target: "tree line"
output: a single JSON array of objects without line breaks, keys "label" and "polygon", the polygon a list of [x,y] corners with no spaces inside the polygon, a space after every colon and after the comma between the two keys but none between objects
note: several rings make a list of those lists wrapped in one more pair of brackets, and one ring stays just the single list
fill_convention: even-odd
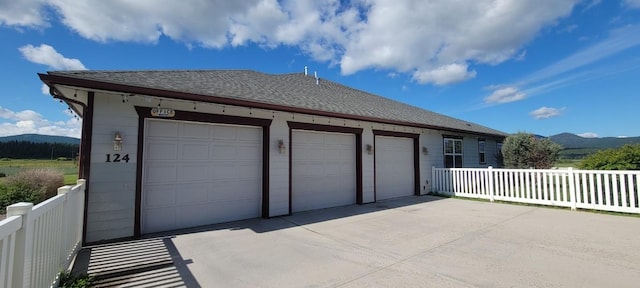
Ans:
[{"label": "tree line", "polygon": [[25,159],[50,159],[67,158],[72,159],[78,156],[79,150],[79,144],[51,143],[39,143],[27,141],[9,141],[7,142],[0,142],[0,158]]},{"label": "tree line", "polygon": [[[548,138],[540,139],[529,133],[520,132],[509,136],[504,141],[501,152],[498,158],[506,168],[524,169],[529,168],[546,169],[551,168],[558,159],[562,146],[552,141]],[[578,168],[588,170],[640,170],[640,144],[628,144],[618,148],[601,150],[589,155],[581,161]]]}]

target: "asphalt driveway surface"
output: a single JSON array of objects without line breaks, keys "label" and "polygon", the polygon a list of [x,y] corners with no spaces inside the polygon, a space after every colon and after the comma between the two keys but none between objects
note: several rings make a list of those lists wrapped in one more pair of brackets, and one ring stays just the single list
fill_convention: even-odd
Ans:
[{"label": "asphalt driveway surface", "polygon": [[564,210],[421,196],[357,206],[348,206],[302,213],[265,220],[257,219],[199,228],[159,236],[169,245],[176,270],[181,276],[184,285],[194,287],[640,287],[640,218]]}]

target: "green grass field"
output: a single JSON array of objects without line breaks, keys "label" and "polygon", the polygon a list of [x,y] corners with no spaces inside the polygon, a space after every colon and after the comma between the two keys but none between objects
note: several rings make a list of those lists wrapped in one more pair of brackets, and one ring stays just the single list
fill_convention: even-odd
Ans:
[{"label": "green grass field", "polygon": [[566,168],[570,167],[577,168],[581,162],[583,160],[581,159],[561,159],[557,161],[556,160],[555,167]]},{"label": "green grass field", "polygon": [[[0,173],[4,173],[6,176],[10,176],[27,169],[42,168],[49,168],[57,170],[63,173],[65,185],[75,185],[78,178],[78,165],[72,161],[43,160],[25,159],[10,159],[4,158],[0,160]],[[7,178],[0,178],[0,182],[5,180]]]}]

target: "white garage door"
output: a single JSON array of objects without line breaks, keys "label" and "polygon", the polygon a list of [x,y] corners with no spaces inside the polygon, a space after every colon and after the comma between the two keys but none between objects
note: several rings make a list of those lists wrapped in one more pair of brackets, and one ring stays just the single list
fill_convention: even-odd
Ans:
[{"label": "white garage door", "polygon": [[311,210],[352,204],[356,203],[356,191],[355,134],[353,134],[293,130],[292,135],[292,212]]},{"label": "white garage door", "polygon": [[149,233],[244,219],[259,217],[261,209],[262,163],[262,128],[255,127],[147,119],[145,131],[144,170],[142,191],[141,226],[142,233]]},{"label": "white garage door", "polygon": [[400,197],[414,195],[415,191],[414,180],[415,176],[414,163],[414,148],[413,139],[409,138],[379,136],[375,136],[375,168],[376,200],[380,200]]}]

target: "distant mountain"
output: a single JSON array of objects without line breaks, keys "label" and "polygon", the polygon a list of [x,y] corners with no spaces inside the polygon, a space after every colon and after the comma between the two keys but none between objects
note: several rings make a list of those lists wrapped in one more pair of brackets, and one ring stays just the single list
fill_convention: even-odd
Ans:
[{"label": "distant mountain", "polygon": [[71,144],[79,144],[81,139],[71,137],[61,136],[44,135],[38,134],[23,134],[19,135],[0,137],[0,142],[23,141],[31,142],[36,143],[50,143]]},{"label": "distant mountain", "polygon": [[587,148],[602,149],[617,148],[627,144],[640,144],[640,137],[631,137],[621,138],[613,137],[591,138],[587,138],[579,136],[574,134],[568,133],[563,133],[555,135],[549,137],[552,141],[561,145],[566,149],[578,149]]}]

